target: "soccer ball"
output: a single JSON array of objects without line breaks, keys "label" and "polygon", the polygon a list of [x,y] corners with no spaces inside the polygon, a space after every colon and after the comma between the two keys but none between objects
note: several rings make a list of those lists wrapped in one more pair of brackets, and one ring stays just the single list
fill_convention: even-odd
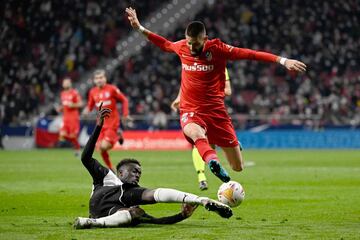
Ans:
[{"label": "soccer ball", "polygon": [[219,201],[233,208],[238,206],[241,204],[245,197],[245,192],[241,184],[237,182],[233,181],[228,181],[230,182],[224,183],[220,186],[217,194],[218,198]]}]

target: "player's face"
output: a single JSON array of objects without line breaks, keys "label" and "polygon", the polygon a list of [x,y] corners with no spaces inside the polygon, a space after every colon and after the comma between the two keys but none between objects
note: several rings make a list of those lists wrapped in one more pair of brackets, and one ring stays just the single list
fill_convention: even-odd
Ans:
[{"label": "player's face", "polygon": [[64,79],[62,83],[62,85],[63,89],[67,90],[71,88],[71,80],[69,79]]},{"label": "player's face", "polygon": [[191,37],[187,35],[186,34],[186,38],[187,46],[189,47],[191,54],[191,55],[196,56],[200,55],[202,51],[204,44],[208,37],[202,34],[201,34],[197,37]]},{"label": "player's face", "polygon": [[138,184],[141,176],[141,167],[137,164],[133,163],[129,163],[122,167],[118,173],[118,175],[121,181],[125,183]]},{"label": "player's face", "polygon": [[106,78],[105,74],[96,74],[94,77],[94,82],[97,87],[103,87],[106,83]]}]

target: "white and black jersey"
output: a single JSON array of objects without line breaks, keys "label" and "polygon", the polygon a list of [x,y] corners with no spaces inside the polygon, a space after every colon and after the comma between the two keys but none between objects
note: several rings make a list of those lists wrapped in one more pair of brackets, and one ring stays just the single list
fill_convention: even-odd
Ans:
[{"label": "white and black jersey", "polygon": [[[110,215],[123,208],[128,208],[149,203],[142,201],[142,195],[145,189],[136,184],[123,183],[114,173],[107,168],[102,166],[97,160],[92,157],[97,140],[102,127],[97,125],[89,139],[85,147],[81,157],[82,162],[92,177],[93,181],[93,189],[90,200],[89,207],[90,218],[98,218]],[[136,225],[140,223],[167,224],[172,224],[184,220],[186,217],[181,213],[171,216],[159,218],[156,218],[144,212],[142,216],[132,219],[131,225]]]},{"label": "white and black jersey", "polygon": [[114,173],[107,168],[101,165],[97,160],[92,157],[96,142],[101,130],[101,126],[97,126],[87,143],[82,154],[81,160],[93,179],[93,189],[89,204],[89,209],[90,217],[97,218],[110,215],[122,208],[127,208],[141,204],[141,195],[145,189],[136,184],[123,183]]}]

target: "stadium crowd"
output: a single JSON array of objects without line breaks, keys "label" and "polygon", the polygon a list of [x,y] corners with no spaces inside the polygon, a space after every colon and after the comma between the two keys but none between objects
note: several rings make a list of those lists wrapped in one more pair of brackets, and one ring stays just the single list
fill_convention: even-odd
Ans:
[{"label": "stadium crowd", "polygon": [[132,0],[118,1],[95,1],[91,0],[77,1],[66,0],[62,1],[49,0],[41,1],[36,0],[26,1],[9,0],[2,4],[3,15],[0,22],[0,97],[0,115],[4,124],[17,124],[25,121],[39,114],[39,106],[51,103],[58,99],[61,88],[61,82],[64,76],[69,76],[76,82],[84,72],[93,70],[99,63],[108,58],[116,56],[116,44],[119,39],[130,32],[123,10],[130,5],[137,7],[144,17],[163,3],[165,0],[136,1]]},{"label": "stadium crowd", "polygon": [[[293,119],[293,123],[308,123],[315,114],[320,120],[320,124],[360,124],[360,56],[357,52],[360,48],[359,1],[317,1],[303,0],[285,1],[245,0],[243,1],[230,0],[226,1],[212,1],[194,18],[205,22],[210,39],[218,37],[225,42],[235,46],[268,51],[286,57],[298,59],[306,63],[309,71],[304,75],[287,74],[281,66],[246,61],[230,62],[228,67],[234,93],[227,101],[229,112],[238,116],[235,123],[241,123],[245,121],[242,114],[254,117],[261,115],[271,115],[270,123],[277,124],[280,118],[290,115],[297,115],[299,119]],[[117,41],[131,30],[123,13],[126,6],[131,5],[135,7],[142,18],[155,9],[160,1],[141,1],[143,5],[139,5],[138,1],[97,2],[88,0],[74,3],[70,1],[32,1],[28,3],[16,4],[9,0],[5,5],[4,20],[1,24],[0,77],[0,110],[7,112],[3,123],[15,123],[27,119],[33,114],[38,114],[39,105],[46,104],[43,99],[55,99],[61,87],[60,83],[64,75],[70,76],[76,81],[85,72],[93,69],[104,59],[116,56],[115,46]],[[128,61],[117,68],[111,76],[112,81],[130,98],[130,113],[159,119],[157,127],[166,127],[166,114],[172,114],[169,105],[176,96],[179,86],[181,68],[176,55],[163,53],[149,43],[140,54],[130,57]],[[167,38],[175,41],[184,37],[185,23],[175,29]]]}]

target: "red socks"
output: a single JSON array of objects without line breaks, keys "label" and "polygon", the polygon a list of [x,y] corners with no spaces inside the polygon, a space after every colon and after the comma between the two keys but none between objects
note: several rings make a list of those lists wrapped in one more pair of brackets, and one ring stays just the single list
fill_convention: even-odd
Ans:
[{"label": "red socks", "polygon": [[211,148],[206,138],[200,138],[195,141],[195,145],[203,160],[204,161],[207,163],[211,160],[214,160],[219,161],[215,150]]},{"label": "red socks", "polygon": [[107,151],[101,151],[101,155],[103,159],[103,160],[109,169],[113,169],[112,163],[111,163],[109,155]]}]

